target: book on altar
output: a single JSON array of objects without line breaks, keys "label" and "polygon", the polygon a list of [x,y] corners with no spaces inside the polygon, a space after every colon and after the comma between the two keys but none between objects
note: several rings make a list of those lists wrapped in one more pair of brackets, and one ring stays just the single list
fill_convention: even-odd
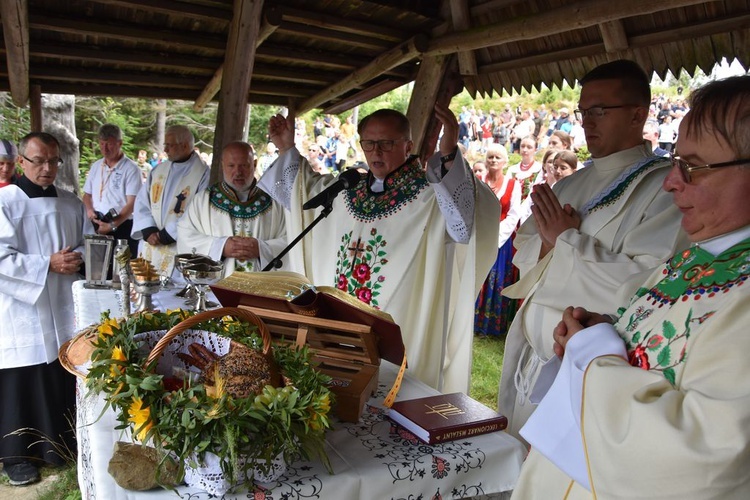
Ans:
[{"label": "book on altar", "polygon": [[395,402],[392,406],[388,415],[390,419],[404,428],[422,441],[431,445],[453,440],[470,438],[482,434],[504,430],[507,426],[507,418],[463,393],[451,393]]}]

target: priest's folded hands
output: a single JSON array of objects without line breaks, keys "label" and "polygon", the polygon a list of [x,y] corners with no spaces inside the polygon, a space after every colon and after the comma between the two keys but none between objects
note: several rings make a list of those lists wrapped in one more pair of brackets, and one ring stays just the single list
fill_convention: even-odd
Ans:
[{"label": "priest's folded hands", "polygon": [[61,250],[51,255],[50,260],[49,271],[54,273],[70,275],[77,273],[80,269],[83,262],[82,253],[72,251],[70,247],[66,247]]}]

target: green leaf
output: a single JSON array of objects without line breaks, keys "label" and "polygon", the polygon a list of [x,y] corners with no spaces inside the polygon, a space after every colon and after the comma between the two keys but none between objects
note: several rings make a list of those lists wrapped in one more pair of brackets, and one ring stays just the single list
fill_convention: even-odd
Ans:
[{"label": "green leaf", "polygon": [[641,336],[641,332],[639,331],[633,335],[632,340],[633,345],[637,345],[640,341]]},{"label": "green leaf", "polygon": [[664,376],[674,387],[675,383],[675,373],[673,368],[668,368],[663,371]]},{"label": "green leaf", "polygon": [[668,366],[670,362],[671,356],[671,347],[667,345],[660,352],[657,357],[657,361],[660,366]]},{"label": "green leaf", "polygon": [[662,332],[663,336],[667,339],[671,339],[677,334],[676,329],[673,323],[669,321],[664,321],[662,324]]}]

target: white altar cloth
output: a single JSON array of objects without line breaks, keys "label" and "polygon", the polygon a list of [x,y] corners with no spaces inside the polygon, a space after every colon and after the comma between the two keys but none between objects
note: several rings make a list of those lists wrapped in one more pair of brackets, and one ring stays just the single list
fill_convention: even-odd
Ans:
[{"label": "white altar cloth", "polygon": [[[381,405],[395,378],[399,367],[382,361],[377,394],[368,401],[362,418],[356,423],[345,423],[334,420],[334,428],[326,435],[326,449],[334,471],[332,476],[319,461],[298,461],[288,465],[287,471],[273,483],[249,485],[223,498],[324,499],[446,498],[463,498],[510,491],[515,485],[526,450],[520,442],[503,431],[432,446],[423,444],[385,418],[388,410]],[[119,488],[106,469],[116,441],[130,439],[129,434],[113,429],[117,423],[112,410],[102,413],[104,403],[101,397],[85,393],[85,385],[79,380],[77,418],[78,446],[78,477],[83,499],[122,500],[162,498],[176,498],[176,493],[168,490],[137,492]],[[98,321],[101,311],[111,309],[113,316],[119,316],[117,291],[85,289],[80,281],[73,286],[77,325],[80,329]],[[408,376],[408,371],[398,396],[399,400],[438,394],[434,389]],[[174,291],[164,291],[153,298],[156,306],[162,308],[175,308],[181,306],[181,299],[174,298]],[[182,485],[176,490],[183,499],[212,499],[208,493]]]}]

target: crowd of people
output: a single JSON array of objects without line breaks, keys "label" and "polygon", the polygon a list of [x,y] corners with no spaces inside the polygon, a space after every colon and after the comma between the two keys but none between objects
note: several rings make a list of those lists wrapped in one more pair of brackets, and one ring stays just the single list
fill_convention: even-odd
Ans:
[{"label": "crowd of people", "polygon": [[[258,157],[246,142],[230,142],[220,151],[222,180],[209,186],[209,169],[186,126],[169,126],[163,143],[167,159],[144,171],[145,153],[134,162],[123,153],[120,128],[103,124],[98,137],[102,157],[89,169],[82,200],[52,184],[62,163],[57,138],[45,133],[30,133],[17,145],[0,139],[0,334],[0,457],[12,484],[27,484],[38,479],[38,461],[56,461],[48,445],[12,431],[28,427],[73,442],[66,416],[74,407],[73,381],[56,360],[59,346],[73,335],[72,284],[81,268],[84,234],[96,233],[128,240],[134,253],[149,259],[162,274],[171,275],[175,254],[196,251],[224,261],[226,273],[261,270],[321,211],[304,205],[320,201],[331,214],[282,259],[282,269],[303,273],[315,284],[332,285],[391,316],[401,328],[410,374],[442,392],[469,392],[473,334],[506,336],[498,409],[509,418],[508,432],[532,447],[513,497],[518,498],[667,497],[746,498],[750,491],[747,469],[750,386],[746,388],[743,323],[750,303],[746,283],[750,270],[750,206],[742,201],[750,190],[750,75],[708,83],[688,100],[652,97],[647,74],[633,61],[619,60],[597,66],[582,79],[578,109],[489,112],[464,109],[456,116],[446,105],[436,104],[433,112],[443,128],[435,153],[423,164],[415,154],[409,119],[398,111],[381,108],[354,124],[327,116],[316,120],[309,140],[302,119],[277,114],[268,121],[269,144]],[[337,173],[361,154],[365,159],[337,197],[329,194],[341,181]],[[584,143],[591,157],[582,164],[574,151]]]}]

